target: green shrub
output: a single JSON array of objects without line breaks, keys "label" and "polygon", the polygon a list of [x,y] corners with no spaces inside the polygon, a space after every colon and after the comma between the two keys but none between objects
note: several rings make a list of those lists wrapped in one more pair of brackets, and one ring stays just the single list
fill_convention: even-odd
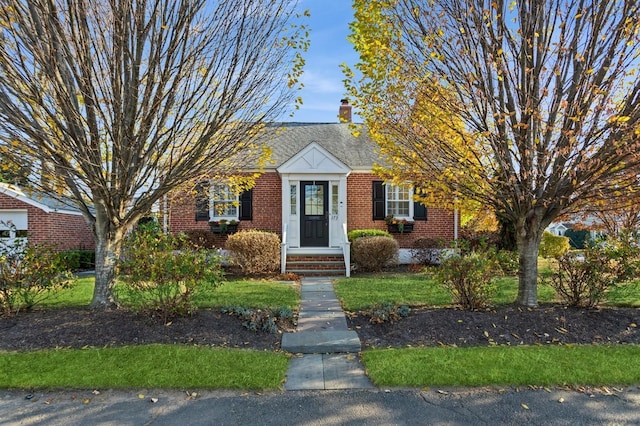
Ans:
[{"label": "green shrub", "polygon": [[421,238],[413,241],[411,252],[412,257],[418,264],[427,266],[432,265],[436,265],[440,263],[440,257],[442,250],[446,245],[445,241],[441,239],[425,238]]},{"label": "green shrub", "polygon": [[378,229],[360,229],[354,230],[348,232],[347,236],[349,241],[352,242],[359,238],[365,237],[380,236],[388,237],[392,238],[392,235],[386,231]]},{"label": "green shrub", "polygon": [[29,310],[55,292],[71,287],[76,282],[66,265],[63,255],[52,246],[43,244],[33,245],[22,239],[16,239],[7,244],[0,240],[0,312],[7,314],[16,313],[22,309]]},{"label": "green shrub", "polygon": [[493,251],[492,255],[498,264],[501,270],[504,275],[514,275],[518,273],[519,269],[519,254],[517,251],[503,250],[496,250],[498,251]]},{"label": "green shrub", "polygon": [[120,285],[116,294],[119,301],[134,310],[150,316],[160,316],[166,323],[175,317],[191,314],[196,308],[193,302],[194,297],[198,297],[201,292],[209,291],[221,284],[222,274],[219,257],[209,251],[190,248],[184,243],[184,238],[162,233],[152,226],[141,226],[127,237],[123,250],[123,256],[119,265]]},{"label": "green shrub", "polygon": [[232,264],[237,265],[243,273],[248,275],[272,273],[279,270],[280,264],[280,241],[278,235],[271,232],[252,230],[248,230],[239,232],[229,236],[226,242],[225,248],[229,253]]},{"label": "green shrub", "polygon": [[352,260],[358,269],[365,271],[378,271],[391,264],[397,262],[399,249],[398,243],[394,238],[385,236],[371,236],[358,238],[353,242],[351,247],[352,255]]},{"label": "green shrub", "polygon": [[370,316],[369,322],[373,324],[380,324],[389,322],[392,323],[397,322],[403,318],[405,318],[410,314],[411,310],[407,305],[399,305],[391,303],[384,303],[375,306],[364,312]]},{"label": "green shrub", "polygon": [[67,268],[73,271],[93,269],[95,268],[95,252],[93,251],[75,249],[77,250],[67,250],[62,252],[62,255]]},{"label": "green shrub", "polygon": [[440,266],[434,276],[435,281],[447,289],[451,294],[455,303],[459,305],[464,309],[473,310],[488,306],[496,290],[493,280],[495,273],[499,270],[499,266],[494,258],[485,252],[473,252],[466,254],[456,254],[443,258]]},{"label": "green shrub", "polygon": [[545,231],[542,238],[539,250],[540,255],[545,258],[553,258],[557,259],[567,254],[570,249],[570,243],[568,237],[561,236],[557,236]]}]

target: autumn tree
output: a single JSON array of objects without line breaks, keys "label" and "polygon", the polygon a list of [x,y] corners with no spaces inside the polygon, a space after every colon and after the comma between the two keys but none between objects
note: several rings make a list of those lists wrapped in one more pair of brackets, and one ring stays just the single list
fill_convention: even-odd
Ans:
[{"label": "autumn tree", "polygon": [[350,36],[361,58],[352,70],[345,66],[348,92],[381,149],[387,170],[396,179],[417,182],[426,198],[452,204],[457,200],[471,200],[493,208],[499,221],[514,225],[520,261],[518,302],[531,307],[537,305],[537,256],[543,231],[557,216],[568,213],[627,186],[639,161],[640,80],[637,73],[640,51],[638,1],[628,0],[604,1],[573,0],[354,0],[355,19]]},{"label": "autumn tree", "polygon": [[94,309],[110,305],[114,268],[125,234],[164,195],[188,181],[207,175],[229,176],[262,156],[260,140],[266,127],[294,104],[303,62],[302,55],[308,43],[302,15],[298,16],[296,0],[248,0],[232,1],[180,0],[73,0],[0,0],[0,140],[3,155],[10,155],[15,163],[35,165],[40,171],[32,176],[35,187],[41,182],[77,203],[93,230],[96,241],[96,283],[92,303]]}]

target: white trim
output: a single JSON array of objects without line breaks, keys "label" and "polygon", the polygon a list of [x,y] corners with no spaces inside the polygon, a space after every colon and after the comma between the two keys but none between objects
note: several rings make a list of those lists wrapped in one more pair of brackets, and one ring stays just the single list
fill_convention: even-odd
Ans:
[{"label": "white trim", "polygon": [[56,213],[72,215],[77,215],[82,216],[82,212],[76,211],[71,211],[63,209],[52,208],[45,205],[31,198],[24,194],[20,188],[10,185],[4,183],[0,183],[0,193],[4,194],[17,200],[37,208],[47,213]]},{"label": "white trim", "polygon": [[[342,224],[347,222],[347,177],[351,173],[351,169],[314,141],[280,166],[277,170],[281,177],[282,189],[282,215],[283,233],[286,224],[288,229],[287,234],[287,252],[296,254],[296,250],[309,250],[308,253],[316,254],[341,252],[342,239],[341,234]],[[300,248],[301,191],[300,186],[300,181],[320,181],[328,183],[329,237],[328,247]],[[297,185],[296,200],[296,213],[291,215],[290,189],[292,185]],[[337,215],[333,215],[333,200],[332,193],[334,184],[338,186],[338,198]]]}]

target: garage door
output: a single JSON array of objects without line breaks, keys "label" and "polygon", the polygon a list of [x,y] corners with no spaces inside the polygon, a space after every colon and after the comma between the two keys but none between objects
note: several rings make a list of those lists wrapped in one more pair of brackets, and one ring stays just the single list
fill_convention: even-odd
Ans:
[{"label": "garage door", "polygon": [[27,238],[28,222],[28,215],[26,210],[0,210],[0,238],[4,244],[11,243],[16,238]]}]

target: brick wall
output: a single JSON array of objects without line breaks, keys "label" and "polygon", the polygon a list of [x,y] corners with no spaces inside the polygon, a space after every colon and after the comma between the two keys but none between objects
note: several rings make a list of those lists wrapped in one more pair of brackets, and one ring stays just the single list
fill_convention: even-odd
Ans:
[{"label": "brick wall", "polygon": [[54,244],[59,250],[78,249],[94,250],[95,246],[94,237],[91,230],[83,216],[55,212],[47,213],[39,208],[4,194],[0,194],[0,209],[16,209],[27,210],[28,218],[28,238],[31,243],[49,243]]},{"label": "brick wall", "polygon": [[[244,220],[240,222],[238,229],[256,229],[270,231],[280,234],[282,227],[281,223],[282,207],[281,180],[276,172],[267,172],[258,178],[253,189],[253,217],[251,221]],[[193,196],[178,194],[172,198],[169,204],[168,224],[171,232],[175,233],[193,230],[209,230],[209,223],[205,221],[195,221],[195,201]],[[226,239],[225,235],[214,236],[216,246],[223,247]]]},{"label": "brick wall", "polygon": [[[276,172],[268,172],[258,178],[253,191],[253,221],[240,221],[239,229],[256,229],[272,231],[281,234],[282,201],[281,180]],[[372,181],[381,179],[372,173],[352,173],[347,180],[348,197],[347,202],[348,221],[347,225],[348,230],[373,228],[387,230],[384,220],[373,220],[372,207]],[[427,221],[415,221],[414,232],[396,235],[401,248],[410,248],[415,239],[428,237],[450,241],[454,238],[453,212],[448,210],[433,208],[427,208]],[[174,233],[192,230],[209,230],[209,224],[205,221],[195,221],[195,202],[193,197],[182,195],[174,198],[170,204],[169,211],[169,229]],[[227,237],[216,235],[216,245],[222,247]]]},{"label": "brick wall", "polygon": [[[348,219],[347,230],[362,229],[377,229],[386,230],[387,226],[384,220],[373,220],[372,189],[373,181],[381,179],[372,173],[352,173],[347,180],[348,199],[347,203]],[[427,238],[442,239],[449,242],[454,239],[454,216],[453,211],[435,208],[427,208],[427,221],[421,220],[415,221],[413,233],[394,234],[399,243],[401,248],[411,248],[414,240],[421,238]],[[354,194],[363,194],[358,197]]]}]

